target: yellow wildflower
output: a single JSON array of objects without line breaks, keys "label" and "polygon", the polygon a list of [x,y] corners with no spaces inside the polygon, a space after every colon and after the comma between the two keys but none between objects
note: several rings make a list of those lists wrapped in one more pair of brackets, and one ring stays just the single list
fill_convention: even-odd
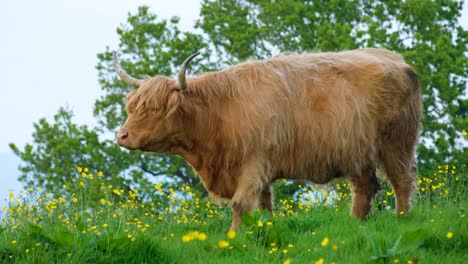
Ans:
[{"label": "yellow wildflower", "polygon": [[329,238],[328,237],[324,237],[324,238],[321,243],[322,248],[323,247],[327,246],[329,242]]},{"label": "yellow wildflower", "polygon": [[202,241],[206,240],[207,236],[205,233],[199,233],[198,235],[198,239]]},{"label": "yellow wildflower", "polygon": [[101,171],[99,171],[97,175],[99,176],[97,177],[102,177],[103,176],[103,172]]},{"label": "yellow wildflower", "polygon": [[228,242],[224,240],[220,240],[218,243],[218,247],[221,248],[225,248],[229,246],[229,243]]},{"label": "yellow wildflower", "polygon": [[113,192],[115,194],[119,196],[121,195],[120,191],[118,189],[114,189]]},{"label": "yellow wildflower", "polygon": [[77,167],[77,172],[81,173],[83,169],[81,167]]},{"label": "yellow wildflower", "polygon": [[453,237],[453,233],[452,232],[448,232],[446,236],[447,238],[451,239]]},{"label": "yellow wildflower", "polygon": [[227,233],[227,237],[230,239],[231,239],[235,238],[236,234],[236,232],[232,230],[231,230]]},{"label": "yellow wildflower", "polygon": [[257,223],[258,227],[262,227],[263,226],[263,222],[260,220],[259,219]]},{"label": "yellow wildflower", "polygon": [[9,196],[10,198],[14,198],[14,193],[10,192]]},{"label": "yellow wildflower", "polygon": [[324,263],[324,259],[322,258],[318,259],[320,260],[315,261],[315,264],[323,264]]},{"label": "yellow wildflower", "polygon": [[182,237],[182,241],[185,243],[189,242],[191,239],[189,235],[185,235]]},{"label": "yellow wildflower", "polygon": [[285,264],[291,264],[291,261],[289,257],[288,259],[287,259],[282,263]]}]

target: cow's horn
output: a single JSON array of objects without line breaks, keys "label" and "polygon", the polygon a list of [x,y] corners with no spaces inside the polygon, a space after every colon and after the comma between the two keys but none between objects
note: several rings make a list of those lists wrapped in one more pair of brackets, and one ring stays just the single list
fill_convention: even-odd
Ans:
[{"label": "cow's horn", "polygon": [[137,79],[127,74],[127,73],[121,66],[118,60],[117,53],[116,51],[113,51],[113,61],[114,67],[117,72],[117,73],[122,80],[128,84],[134,87],[139,88],[143,80]]},{"label": "cow's horn", "polygon": [[183,63],[179,71],[178,76],[178,88],[181,90],[185,90],[187,87],[186,76],[186,70],[187,66],[191,61],[193,58],[200,54],[200,52],[196,52],[188,57]]}]

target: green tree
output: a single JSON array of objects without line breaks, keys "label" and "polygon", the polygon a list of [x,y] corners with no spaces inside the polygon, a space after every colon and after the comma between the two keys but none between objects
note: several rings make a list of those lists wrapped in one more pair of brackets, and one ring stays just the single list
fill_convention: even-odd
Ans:
[{"label": "green tree", "polygon": [[424,114],[423,121],[422,141],[418,149],[418,158],[420,170],[426,171],[437,165],[447,162],[462,164],[468,164],[467,140],[460,133],[468,128],[468,103],[467,96],[468,59],[466,55],[468,48],[468,32],[461,27],[458,21],[461,15],[463,1],[427,0],[388,1],[376,0],[331,0],[327,1],[311,0],[300,1],[282,0],[275,1],[263,0],[227,0],[213,1],[202,1],[201,16],[197,24],[209,37],[217,49],[227,53],[229,58],[240,60],[250,57],[262,58],[281,51],[336,51],[361,47],[383,47],[400,53],[419,75],[423,93]]}]

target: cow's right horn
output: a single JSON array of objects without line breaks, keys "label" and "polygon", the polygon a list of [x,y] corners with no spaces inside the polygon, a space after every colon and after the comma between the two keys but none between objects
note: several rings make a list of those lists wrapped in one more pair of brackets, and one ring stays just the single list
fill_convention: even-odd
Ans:
[{"label": "cow's right horn", "polygon": [[186,75],[186,70],[187,66],[191,61],[193,58],[200,54],[200,52],[196,52],[188,57],[183,63],[179,71],[178,76],[178,87],[180,90],[184,90],[187,88]]},{"label": "cow's right horn", "polygon": [[113,60],[114,68],[116,69],[117,73],[122,80],[128,84],[138,89],[143,81],[144,80],[137,79],[129,75],[128,74],[121,66],[118,60],[117,53],[116,51],[113,51]]}]

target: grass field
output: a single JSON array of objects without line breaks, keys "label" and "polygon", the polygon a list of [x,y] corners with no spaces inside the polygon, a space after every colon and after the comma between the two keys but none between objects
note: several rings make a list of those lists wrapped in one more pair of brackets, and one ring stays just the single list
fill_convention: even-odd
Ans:
[{"label": "grass field", "polygon": [[174,190],[159,184],[154,186],[153,202],[145,202],[138,190],[124,191],[107,185],[100,172],[94,175],[85,168],[78,168],[79,191],[66,197],[54,197],[43,190],[30,189],[18,194],[10,193],[9,202],[10,206],[3,208],[0,224],[0,263],[468,263],[467,176],[452,166],[441,166],[431,177],[420,177],[418,194],[415,198],[413,209],[406,215],[394,216],[394,200],[392,191],[386,184],[375,200],[372,212],[366,221],[357,220],[349,215],[350,198],[348,182],[339,182],[327,187],[312,187],[306,184],[292,197],[277,200],[275,216],[271,218],[266,212],[256,211],[244,217],[241,229],[236,232],[227,232],[231,221],[230,208],[212,204],[207,198],[200,197],[187,186]]}]

